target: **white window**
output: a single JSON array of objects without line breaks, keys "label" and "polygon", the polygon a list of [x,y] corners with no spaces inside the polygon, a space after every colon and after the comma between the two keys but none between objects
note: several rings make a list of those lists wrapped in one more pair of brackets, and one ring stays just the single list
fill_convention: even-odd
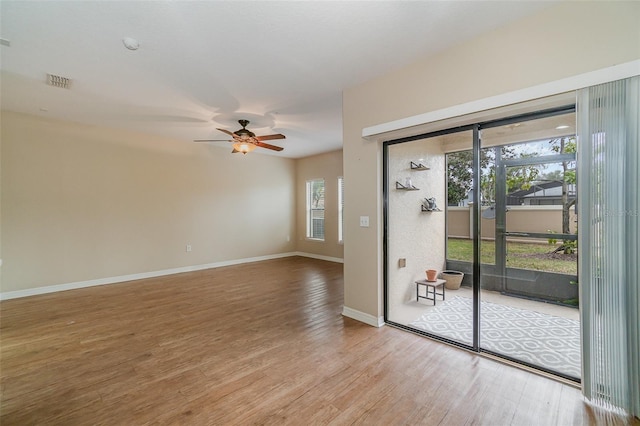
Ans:
[{"label": "white window", "polygon": [[314,179],[306,182],[307,214],[307,238],[320,240],[324,240],[325,235],[324,232],[324,220],[325,206],[324,191],[325,187],[324,183],[324,179]]},{"label": "white window", "polygon": [[338,180],[338,241],[343,243],[343,226],[344,218],[343,220],[344,198],[344,181],[343,177],[339,177]]}]

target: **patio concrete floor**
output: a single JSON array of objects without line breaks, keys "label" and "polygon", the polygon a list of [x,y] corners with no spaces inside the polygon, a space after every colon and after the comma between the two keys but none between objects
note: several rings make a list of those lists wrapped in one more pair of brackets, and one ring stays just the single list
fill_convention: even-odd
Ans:
[{"label": "patio concrete floor", "polygon": [[[497,292],[481,290],[481,300],[493,303],[505,305],[517,308],[575,320],[579,320],[579,310],[575,308],[510,296],[504,295]],[[403,304],[401,307],[392,308],[390,317],[389,319],[394,322],[405,325],[410,323],[429,311],[429,309],[433,309],[433,302],[422,299],[418,302],[415,301]],[[445,298],[451,298],[456,296],[472,298],[472,290],[467,287],[461,287],[457,290],[445,290]],[[442,303],[439,297],[436,303]]]}]

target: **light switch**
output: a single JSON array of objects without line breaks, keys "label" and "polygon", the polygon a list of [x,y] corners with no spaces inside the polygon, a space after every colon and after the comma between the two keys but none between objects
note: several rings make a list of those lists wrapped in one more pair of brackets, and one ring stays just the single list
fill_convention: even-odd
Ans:
[{"label": "light switch", "polygon": [[360,227],[369,227],[369,216],[360,216]]}]

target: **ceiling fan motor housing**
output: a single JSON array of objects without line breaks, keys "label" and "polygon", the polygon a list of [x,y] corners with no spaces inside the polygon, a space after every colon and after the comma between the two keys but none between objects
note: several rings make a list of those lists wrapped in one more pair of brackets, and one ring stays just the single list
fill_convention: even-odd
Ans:
[{"label": "ceiling fan motor housing", "polygon": [[243,128],[239,130],[234,133],[242,139],[254,138],[255,134],[252,132],[246,129],[246,127],[249,123],[249,121],[243,119],[238,121],[239,123],[242,127]]}]

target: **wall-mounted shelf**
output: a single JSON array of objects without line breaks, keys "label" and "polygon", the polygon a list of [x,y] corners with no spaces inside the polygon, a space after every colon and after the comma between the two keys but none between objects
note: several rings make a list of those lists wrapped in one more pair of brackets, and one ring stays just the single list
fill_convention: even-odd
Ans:
[{"label": "wall-mounted shelf", "polygon": [[433,209],[429,209],[424,206],[424,204],[422,204],[421,207],[421,211],[424,212],[442,212],[442,210],[438,208]]},{"label": "wall-mounted shelf", "polygon": [[410,161],[410,169],[413,170],[419,171],[426,170],[430,170],[430,168],[426,166],[421,163],[416,163],[412,161]]},{"label": "wall-mounted shelf", "polygon": [[413,191],[418,190],[420,189],[412,185],[408,186],[404,185],[397,181],[396,182],[396,189],[400,190]]},{"label": "wall-mounted shelf", "polygon": [[443,211],[441,210],[437,207],[436,201],[434,197],[430,197],[432,198],[425,198],[423,203],[421,205],[421,211],[424,212],[439,212]]}]

